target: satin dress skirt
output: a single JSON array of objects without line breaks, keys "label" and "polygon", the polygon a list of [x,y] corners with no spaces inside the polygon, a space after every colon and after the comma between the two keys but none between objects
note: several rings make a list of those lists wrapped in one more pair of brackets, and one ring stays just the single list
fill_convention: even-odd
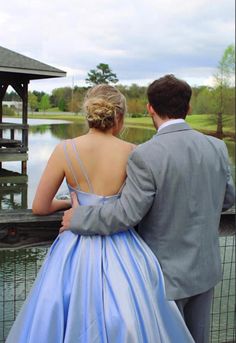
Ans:
[{"label": "satin dress skirt", "polygon": [[156,258],[149,248],[132,228],[131,230],[109,236],[78,236],[67,230],[58,236],[50,248],[32,289],[15,321],[7,339],[7,343],[194,343],[175,303],[166,299],[164,281],[160,266]]}]

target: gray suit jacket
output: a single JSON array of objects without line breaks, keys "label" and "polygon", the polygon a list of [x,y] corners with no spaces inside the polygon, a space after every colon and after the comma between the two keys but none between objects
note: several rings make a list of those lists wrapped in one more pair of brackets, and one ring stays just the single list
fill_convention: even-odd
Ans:
[{"label": "gray suit jacket", "polygon": [[113,203],[102,206],[82,206],[76,209],[71,224],[71,231],[84,235],[107,235],[126,230],[138,224],[138,232],[157,257],[162,268],[165,280],[167,298],[172,299],[178,299],[187,297],[207,291],[221,279],[221,264],[218,237],[218,229],[222,209],[227,209],[234,204],[234,187],[229,167],[227,149],[224,142],[213,137],[204,135],[192,129],[185,123],[180,123],[166,126],[150,140],[136,148],[130,156],[127,167],[127,175],[126,184],[119,199]]}]

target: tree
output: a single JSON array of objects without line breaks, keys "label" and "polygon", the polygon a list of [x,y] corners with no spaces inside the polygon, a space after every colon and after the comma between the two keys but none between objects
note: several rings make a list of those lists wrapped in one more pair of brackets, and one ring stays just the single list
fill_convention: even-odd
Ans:
[{"label": "tree", "polygon": [[194,102],[191,101],[192,111],[193,114],[204,114],[213,113],[215,112],[214,93],[212,89],[212,88],[206,86],[203,86],[199,87],[199,90]]},{"label": "tree", "polygon": [[33,90],[35,91],[31,92],[37,97],[38,101],[39,102],[40,102],[43,96],[43,95],[47,94],[45,92],[41,91],[41,92]]},{"label": "tree", "polygon": [[225,108],[227,100],[227,91],[231,84],[234,77],[235,71],[235,46],[232,44],[226,48],[220,61],[219,62],[216,75],[214,76],[216,85],[215,91],[217,103],[217,136],[221,139],[223,136],[223,130],[222,115],[225,111]]},{"label": "tree", "polygon": [[34,93],[30,92],[29,91],[28,98],[28,103],[30,108],[32,112],[36,110],[37,109],[39,105],[38,103],[38,99],[36,95]]},{"label": "tree", "polygon": [[70,101],[69,102],[69,111],[78,114],[78,113],[80,109],[80,98],[79,93],[74,91],[72,95],[72,97]]},{"label": "tree", "polygon": [[44,113],[49,107],[50,109],[50,105],[49,96],[50,95],[44,94],[41,99],[40,103],[39,104],[39,109],[43,111]]},{"label": "tree", "polygon": [[108,64],[101,63],[95,67],[97,68],[95,69],[90,70],[86,79],[86,82],[93,86],[99,84],[105,83],[106,84],[112,83],[116,83],[119,81],[115,73],[113,73]]},{"label": "tree", "polygon": [[70,87],[60,87],[62,88],[57,88],[53,90],[50,99],[51,104],[55,107],[58,107],[60,111],[68,111],[68,107],[70,100],[71,102],[72,94],[72,88]]}]

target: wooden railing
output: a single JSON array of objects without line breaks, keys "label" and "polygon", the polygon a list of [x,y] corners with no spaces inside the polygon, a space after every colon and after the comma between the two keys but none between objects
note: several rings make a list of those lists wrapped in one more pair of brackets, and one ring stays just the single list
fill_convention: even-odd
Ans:
[{"label": "wooden railing", "polygon": [[[22,243],[21,238],[21,233],[24,240],[31,237],[31,241],[36,233],[37,239],[44,238],[46,233],[47,234],[51,233],[53,239],[58,233],[63,214],[63,212],[57,212],[53,214],[45,216],[40,216],[34,215],[30,209],[25,210],[6,210],[0,211],[0,249],[2,244],[9,245],[17,245],[18,246]],[[235,209],[233,209],[223,213],[222,212],[220,224],[219,231],[220,236],[224,235],[223,236],[235,234]],[[15,239],[13,232],[16,232]]]},{"label": "wooden railing", "polygon": [[[26,153],[28,149],[28,126],[27,124],[23,124],[11,123],[3,122],[5,123],[0,123],[0,154],[5,153],[3,154],[10,153]],[[21,139],[15,139],[15,130],[21,130],[22,132]],[[5,130],[10,130],[10,137],[8,138],[4,137],[4,131],[7,131]]]}]

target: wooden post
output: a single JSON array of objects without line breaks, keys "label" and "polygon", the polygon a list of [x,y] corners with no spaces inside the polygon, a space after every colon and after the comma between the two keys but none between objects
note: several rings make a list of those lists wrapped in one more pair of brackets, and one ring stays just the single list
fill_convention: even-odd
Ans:
[{"label": "wooden post", "polygon": [[[23,84],[23,98],[22,96],[23,103],[22,116],[22,120],[23,124],[27,125],[28,119],[28,81],[25,81]],[[22,133],[23,133],[23,139],[24,145],[28,152],[28,129],[24,129]]]},{"label": "wooden post", "polygon": [[22,191],[21,198],[22,196],[21,203],[21,208],[23,209],[27,209],[28,204],[27,191],[27,182],[22,189]]},{"label": "wooden post", "polygon": [[21,166],[21,172],[23,175],[27,175],[27,161],[22,161]]},{"label": "wooden post", "polygon": [[[3,111],[3,107],[2,105],[3,99],[6,93],[7,87],[8,89],[8,84],[6,83],[0,83],[0,124],[2,123]],[[0,130],[0,138],[2,138],[2,130]],[[2,162],[0,162],[0,170],[2,167]]]},{"label": "wooden post", "polygon": [[[22,100],[22,123],[26,125],[27,125],[28,113],[28,85],[29,81],[27,80],[20,83],[13,83],[11,84],[13,88],[14,88],[21,98]],[[28,148],[28,129],[23,129],[22,132],[22,139],[23,145],[26,149],[27,152]]]},{"label": "wooden post", "polygon": [[[1,83],[0,81],[0,123],[2,123],[3,110],[2,106],[2,102],[9,84],[7,83]],[[0,133],[1,135],[1,131]]]},{"label": "wooden post", "polygon": [[13,140],[14,140],[14,129],[11,129],[10,132],[10,139]]}]

